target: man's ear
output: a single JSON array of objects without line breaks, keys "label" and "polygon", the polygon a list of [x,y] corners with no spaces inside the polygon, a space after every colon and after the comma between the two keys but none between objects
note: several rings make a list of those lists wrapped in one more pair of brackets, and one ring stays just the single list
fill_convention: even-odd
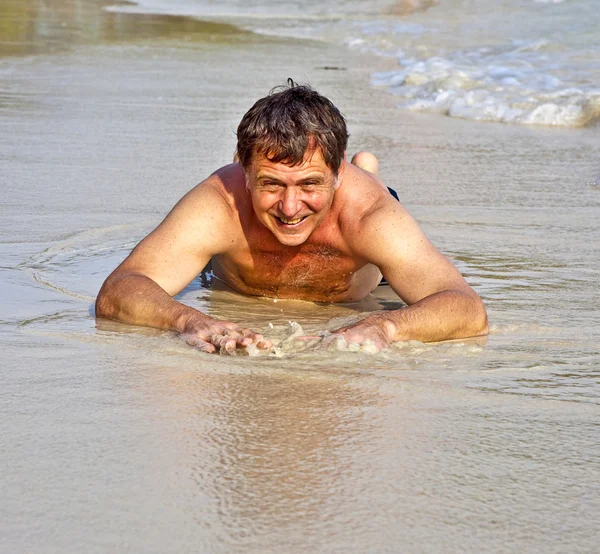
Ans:
[{"label": "man's ear", "polygon": [[334,190],[337,190],[341,186],[346,166],[347,161],[346,160],[346,151],[344,151],[344,154],[343,159],[338,169],[337,176],[335,180],[334,186]]}]

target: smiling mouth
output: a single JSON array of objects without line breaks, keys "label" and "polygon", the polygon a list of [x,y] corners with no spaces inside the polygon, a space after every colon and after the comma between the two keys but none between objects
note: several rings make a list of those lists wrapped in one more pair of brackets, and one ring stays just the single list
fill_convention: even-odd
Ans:
[{"label": "smiling mouth", "polygon": [[283,224],[287,226],[294,226],[299,224],[307,218],[309,216],[304,216],[296,218],[290,219],[284,217],[276,216],[275,217],[276,219]]}]

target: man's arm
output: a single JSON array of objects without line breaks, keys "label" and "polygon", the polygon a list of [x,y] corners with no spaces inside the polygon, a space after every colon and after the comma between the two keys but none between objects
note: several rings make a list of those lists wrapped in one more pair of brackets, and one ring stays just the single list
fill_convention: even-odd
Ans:
[{"label": "man's arm", "polygon": [[96,299],[96,316],[132,324],[171,330],[180,333],[187,342],[207,352],[213,352],[221,346],[229,350],[255,343],[260,347],[269,347],[270,343],[259,334],[230,322],[218,321],[192,308],[174,300],[172,296],[178,293],[196,277],[214,255],[226,252],[234,240],[231,225],[232,217],[231,208],[212,180],[217,178],[212,177],[185,195],[159,226],[136,246],[129,256],[105,281]]},{"label": "man's arm", "polygon": [[486,311],[482,301],[466,282],[454,265],[433,246],[407,211],[392,199],[387,200],[364,217],[353,244],[356,252],[369,262],[379,267],[391,287],[409,307],[401,309],[373,314],[352,326],[337,330],[347,341],[361,343],[369,338],[380,348],[394,341],[411,340],[430,342],[486,335],[488,331]]}]

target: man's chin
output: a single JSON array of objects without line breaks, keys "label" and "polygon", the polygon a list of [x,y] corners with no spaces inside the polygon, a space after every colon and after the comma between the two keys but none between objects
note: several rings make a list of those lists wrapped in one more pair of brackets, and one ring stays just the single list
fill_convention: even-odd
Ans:
[{"label": "man's chin", "polygon": [[283,245],[288,246],[297,246],[305,242],[310,236],[314,230],[308,224],[309,222],[305,220],[299,226],[295,228],[291,226],[287,229],[282,225],[281,225],[276,222],[269,222],[272,224],[269,227],[271,231],[279,242]]},{"label": "man's chin", "polygon": [[302,234],[291,234],[283,233],[280,231],[276,231],[273,233],[275,237],[282,245],[287,246],[297,246],[303,244],[309,238],[310,234],[300,233]]}]

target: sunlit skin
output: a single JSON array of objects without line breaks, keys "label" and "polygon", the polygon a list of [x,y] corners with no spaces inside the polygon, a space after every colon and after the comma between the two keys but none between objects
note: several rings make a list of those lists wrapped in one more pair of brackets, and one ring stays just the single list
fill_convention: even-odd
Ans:
[{"label": "sunlit skin", "polygon": [[325,302],[353,302],[363,299],[379,284],[382,274],[408,308],[373,313],[353,325],[334,331],[332,337],[342,337],[349,343],[384,348],[396,340],[435,341],[486,335],[487,321],[484,305],[453,265],[428,240],[410,214],[395,200],[377,177],[378,161],[371,153],[358,153],[350,164],[344,159],[336,172],[326,164],[319,149],[306,152],[302,163],[294,166],[273,162],[256,151],[248,168],[236,162],[222,168],[189,192],[160,224],[105,281],[96,301],[96,316],[134,324],[174,330],[190,344],[205,352],[230,351],[254,345],[268,350],[272,343],[261,334],[231,322],[217,320],[172,298],[188,285],[211,260],[214,274],[233,289],[247,295]]},{"label": "sunlit skin", "polygon": [[325,163],[319,150],[306,153],[302,165],[291,167],[285,164],[272,162],[263,155],[256,155],[249,170],[245,172],[246,188],[251,196],[253,208],[257,218],[276,238],[284,246],[296,246],[304,243],[321,224],[330,211],[335,191],[339,188],[345,168],[345,162],[336,176]]},{"label": "sunlit skin", "polygon": [[[212,267],[215,274],[234,289],[245,294],[326,302],[351,302],[363,299],[380,282],[381,274],[377,268],[353,256],[340,228],[340,204],[347,197],[339,190],[345,179],[346,168],[350,166],[350,184],[358,177],[356,167],[343,161],[336,175],[327,165],[320,151],[307,151],[301,164],[292,166],[279,162],[272,162],[265,155],[255,154],[249,167],[243,171],[245,190],[240,192],[236,183],[236,173],[240,168],[233,167],[218,174],[226,191],[233,196],[246,243],[227,256],[219,255],[212,258]],[[381,184],[374,182],[375,193],[389,199],[389,193]]]}]

